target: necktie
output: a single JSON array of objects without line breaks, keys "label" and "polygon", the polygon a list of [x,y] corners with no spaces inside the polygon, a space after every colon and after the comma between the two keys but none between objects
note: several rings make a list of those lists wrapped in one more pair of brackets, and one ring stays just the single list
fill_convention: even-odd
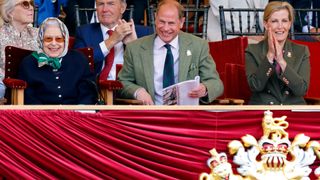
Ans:
[{"label": "necktie", "polygon": [[[115,53],[114,51],[114,47],[108,52],[110,53],[106,56],[105,60],[105,64],[103,69],[100,74],[99,79],[100,80],[106,80],[112,67],[114,60]],[[110,38],[110,36],[111,36],[113,32],[112,30],[108,30],[107,32]]]},{"label": "necktie", "polygon": [[[282,71],[281,68],[280,64],[274,59],[274,62],[275,70],[278,76],[279,75],[280,75]],[[283,55],[285,54],[285,50],[282,51]]]},{"label": "necktie", "polygon": [[281,68],[279,64],[277,62],[276,65],[275,69],[277,74],[280,75],[281,71]]},{"label": "necktie", "polygon": [[273,65],[278,76],[279,74],[280,76],[281,71],[281,67],[280,66],[275,59],[274,61],[273,59]]},{"label": "necktie", "polygon": [[165,62],[163,73],[163,88],[165,88],[169,86],[174,84],[174,66],[173,57],[171,49],[170,44],[166,44],[165,47],[167,50],[167,52]]}]

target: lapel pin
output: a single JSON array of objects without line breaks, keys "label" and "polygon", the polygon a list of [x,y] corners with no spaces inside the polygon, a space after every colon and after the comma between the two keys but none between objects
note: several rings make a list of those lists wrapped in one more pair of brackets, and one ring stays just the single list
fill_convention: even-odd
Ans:
[{"label": "lapel pin", "polygon": [[187,50],[187,56],[191,56],[192,54],[190,50]]},{"label": "lapel pin", "polygon": [[288,51],[287,56],[291,58],[292,57],[292,53],[290,51],[289,53]]}]

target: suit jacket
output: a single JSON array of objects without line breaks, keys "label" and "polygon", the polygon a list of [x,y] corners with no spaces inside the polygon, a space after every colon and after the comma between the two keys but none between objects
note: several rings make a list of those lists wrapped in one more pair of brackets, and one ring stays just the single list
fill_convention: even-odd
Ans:
[{"label": "suit jacket", "polygon": [[[105,58],[100,48],[99,43],[103,41],[103,35],[99,23],[91,23],[93,24],[89,24],[81,26],[76,30],[76,38],[74,46],[74,48],[93,47],[94,51],[95,73],[98,74],[100,73],[103,63],[103,62]],[[135,27],[137,35],[138,38],[143,36],[148,35],[153,33],[153,29],[151,27],[147,27],[136,25]]]},{"label": "suit jacket", "polygon": [[52,67],[47,65],[38,68],[38,61],[31,55],[24,58],[20,65],[18,78],[27,82],[28,86],[25,92],[25,104],[95,104],[97,99],[96,92],[92,83],[95,80],[93,74],[90,70],[87,58],[79,52],[71,50],[62,58],[60,70],[54,71]]},{"label": "suit jacket", "polygon": [[303,45],[299,45],[287,40],[284,46],[284,58],[287,63],[286,69],[279,76],[275,71],[275,65],[269,63],[266,56],[268,49],[268,43],[266,39],[257,44],[250,44],[246,50],[246,74],[249,86],[253,94],[249,103],[250,104],[255,104],[259,105],[268,104],[305,104],[303,96],[305,95],[308,89],[310,77],[310,68],[309,55],[310,57],[309,49]]},{"label": "suit jacket", "polygon": [[[208,103],[212,101],[217,97],[223,93],[223,85],[216,70],[216,66],[209,52],[208,42],[193,35],[181,32],[179,34],[179,66],[178,81],[180,82],[193,79],[198,75],[200,76],[200,81],[207,87],[208,97],[202,100]],[[123,83],[124,87],[119,94],[123,97],[128,98],[134,98],[134,94],[138,88],[145,88],[155,102],[154,78],[153,77],[154,71],[153,52],[154,40],[156,35],[154,34],[137,40],[128,44],[125,51],[123,68],[119,73],[119,80]],[[192,55],[188,55],[186,51],[190,51]]]}]

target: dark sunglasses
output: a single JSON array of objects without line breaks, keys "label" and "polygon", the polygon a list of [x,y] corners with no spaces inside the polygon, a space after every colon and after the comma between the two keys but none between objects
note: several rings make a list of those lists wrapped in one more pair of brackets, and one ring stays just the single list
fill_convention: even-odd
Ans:
[{"label": "dark sunglasses", "polygon": [[33,8],[34,6],[34,1],[32,0],[30,1],[23,1],[19,3],[15,4],[17,5],[21,5],[24,9],[29,9],[31,5]]},{"label": "dark sunglasses", "polygon": [[63,38],[65,37],[44,37],[43,41],[45,42],[49,42],[48,43],[53,41],[54,38],[55,40],[55,41],[59,43],[63,43],[65,39]]}]

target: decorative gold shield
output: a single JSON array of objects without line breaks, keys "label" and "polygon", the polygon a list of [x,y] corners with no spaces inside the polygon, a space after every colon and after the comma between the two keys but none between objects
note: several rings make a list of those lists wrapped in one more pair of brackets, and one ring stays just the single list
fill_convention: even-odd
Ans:
[{"label": "decorative gold shield", "polygon": [[[262,120],[263,135],[258,141],[252,135],[246,135],[241,138],[242,141],[234,140],[228,144],[229,152],[233,157],[233,163],[238,165],[237,171],[240,175],[233,175],[231,164],[227,162],[227,157],[225,153],[218,153],[214,148],[210,150],[211,158],[208,159],[207,163],[212,172],[208,173],[201,173],[199,179],[204,180],[218,180],[222,179],[229,180],[247,179],[258,180],[284,180],[288,179],[293,180],[299,179],[303,180],[307,180],[312,170],[309,166],[313,164],[317,156],[320,160],[320,144],[316,141],[309,141],[310,137],[300,134],[296,135],[291,144],[288,133],[284,130],[288,129],[289,124],[286,120],[286,116],[274,118],[272,111],[265,111]],[[319,180],[320,174],[320,166],[314,172]]]}]

